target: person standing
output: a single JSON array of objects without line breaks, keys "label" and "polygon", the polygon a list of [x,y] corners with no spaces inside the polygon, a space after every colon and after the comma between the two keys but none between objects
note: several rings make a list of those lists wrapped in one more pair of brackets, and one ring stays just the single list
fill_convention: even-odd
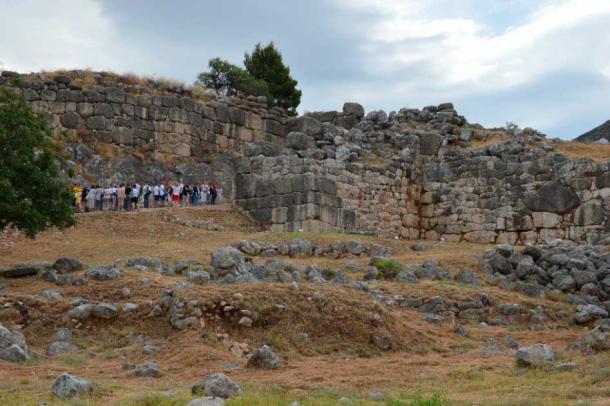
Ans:
[{"label": "person standing", "polygon": [[97,185],[95,191],[95,209],[101,211],[103,208],[103,199],[104,189],[101,185]]},{"label": "person standing", "polygon": [[126,189],[124,184],[120,184],[120,185],[117,189],[117,209],[120,211],[125,210],[126,205],[125,201],[126,195]]},{"label": "person standing", "polygon": [[103,202],[102,209],[107,211],[111,210],[111,198],[112,194],[110,186],[105,187],[107,188],[103,188]]},{"label": "person standing", "polygon": [[155,208],[159,207],[160,195],[160,189],[158,184],[155,184],[153,187],[153,196],[154,202],[153,204]]},{"label": "person standing", "polygon": [[137,210],[138,208],[138,203],[140,195],[141,189],[140,185],[137,182],[133,184],[132,188],[131,197],[131,201],[133,210]]},{"label": "person standing", "polygon": [[215,205],[216,203],[217,198],[218,194],[218,190],[217,188],[218,186],[215,180],[211,183],[210,190],[210,204]]},{"label": "person standing", "polygon": [[159,188],[160,197],[161,207],[165,207],[166,206],[166,202],[167,196],[166,197],[167,192],[164,183],[160,183]]},{"label": "person standing", "polygon": [[91,187],[88,191],[86,198],[87,206],[87,212],[91,212],[95,210],[96,198],[96,191],[95,187]]},{"label": "person standing", "polygon": [[110,189],[111,193],[111,210],[115,211],[116,209],[117,211],[117,188],[115,183],[114,185],[112,185]]},{"label": "person standing", "polygon": [[74,207],[76,212],[80,212],[81,208],[81,204],[82,190],[78,185],[74,184],[73,185],[74,201],[73,199]]},{"label": "person standing", "polygon": [[174,186],[173,185],[171,189],[172,203],[172,207],[174,207],[180,203],[181,192],[180,183],[179,185],[177,181]]},{"label": "person standing", "polygon": [[124,210],[129,211],[131,211],[132,205],[132,187],[130,184],[126,184],[125,189],[125,201]]},{"label": "person standing", "polygon": [[143,187],[143,196],[144,208],[149,208],[149,198],[151,194],[151,188],[147,182]]}]

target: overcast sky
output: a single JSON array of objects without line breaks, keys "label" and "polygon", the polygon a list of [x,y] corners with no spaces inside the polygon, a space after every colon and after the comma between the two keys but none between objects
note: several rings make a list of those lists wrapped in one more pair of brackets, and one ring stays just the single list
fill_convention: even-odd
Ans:
[{"label": "overcast sky", "polygon": [[300,111],[340,110],[344,101],[361,102],[367,111],[381,109],[388,111],[452,101],[458,111],[471,121],[490,126],[502,126],[507,121],[537,128],[554,137],[572,138],[610,119],[610,0],[201,0],[197,1],[121,0],[0,0],[0,67],[24,72],[65,68],[83,68],[168,77],[192,83],[211,57],[219,56],[241,65],[244,52],[259,42],[275,41],[303,93]]}]

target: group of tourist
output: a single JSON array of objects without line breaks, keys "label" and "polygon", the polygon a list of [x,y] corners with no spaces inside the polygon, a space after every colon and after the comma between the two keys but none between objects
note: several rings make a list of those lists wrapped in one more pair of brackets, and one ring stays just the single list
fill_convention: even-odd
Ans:
[{"label": "group of tourist", "polygon": [[82,187],[77,185],[73,186],[75,210],[84,212],[99,211],[129,211],[141,208],[151,208],[185,206],[199,206],[205,204],[217,204],[222,195],[222,190],[214,180],[211,184],[205,183],[199,185],[178,183],[166,185],[162,183],[151,185],[147,183],[142,186],[138,183],[103,186],[95,185]]}]

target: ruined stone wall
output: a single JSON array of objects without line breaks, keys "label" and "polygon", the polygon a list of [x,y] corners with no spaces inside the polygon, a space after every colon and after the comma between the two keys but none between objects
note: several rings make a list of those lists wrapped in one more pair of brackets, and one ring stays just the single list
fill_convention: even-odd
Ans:
[{"label": "ruined stone wall", "polygon": [[295,155],[284,155],[275,157],[258,156],[246,161],[236,178],[236,205],[249,212],[258,223],[270,224],[273,231],[332,231],[361,233],[390,236],[398,235],[404,238],[419,238],[417,208],[410,194],[416,192],[406,175],[408,168],[367,168],[363,165],[330,159],[320,160],[299,157]]},{"label": "ruined stone wall", "polygon": [[[501,243],[547,242],[551,237],[591,242],[610,236],[610,161],[596,164],[586,160],[574,161],[557,154],[543,135],[531,129],[517,133],[471,125],[448,104],[389,113],[376,111],[366,114],[359,104],[346,103],[342,112],[317,112],[299,117],[287,117],[281,109],[268,109],[265,100],[253,97],[222,97],[209,92],[197,95],[187,88],[162,89],[96,76],[96,81],[85,86],[66,76],[22,75],[4,72],[0,77],[0,86],[7,86],[22,93],[34,111],[46,113],[54,129],[68,132],[67,150],[71,153],[76,182],[91,183],[173,180],[189,182],[219,180],[227,198],[261,224],[277,231],[330,231],[363,233],[398,238]],[[489,133],[504,140],[478,149],[470,149],[470,138]]]},{"label": "ruined stone wall", "polygon": [[266,101],[253,97],[220,97],[209,91],[195,99],[191,91],[182,88],[177,92],[153,89],[139,85],[106,80],[100,75],[97,82],[86,87],[75,84],[73,79],[62,75],[51,78],[38,74],[20,75],[5,71],[0,77],[0,84],[22,93],[34,112],[46,113],[53,129],[67,133],[66,147],[72,155],[77,183],[111,183],[139,181],[180,180],[189,182],[210,181],[218,176],[226,191],[232,191],[233,176],[231,157],[242,150],[244,143],[265,141],[280,145],[284,143],[284,116],[281,111],[267,108]]},{"label": "ruined stone wall", "polygon": [[548,155],[519,144],[494,146],[473,151],[456,150],[448,151],[443,157],[436,157],[424,166],[422,202],[420,213],[423,238],[434,240],[465,241],[491,243],[544,243],[552,239],[564,239],[593,242],[601,235],[610,232],[610,163],[598,164],[590,162],[569,160],[560,155]]}]

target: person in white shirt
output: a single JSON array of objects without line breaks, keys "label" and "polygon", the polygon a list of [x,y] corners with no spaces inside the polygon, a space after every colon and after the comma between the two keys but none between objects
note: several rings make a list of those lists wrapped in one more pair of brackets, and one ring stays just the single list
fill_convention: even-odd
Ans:
[{"label": "person in white shirt", "polygon": [[154,208],[159,207],[160,195],[160,189],[159,185],[154,185],[153,188],[154,204]]},{"label": "person in white shirt", "polygon": [[162,207],[166,206],[167,198],[165,185],[162,182],[159,186],[160,192],[160,197],[161,205]]},{"label": "person in white shirt", "polygon": [[138,202],[140,194],[141,186],[137,183],[135,183],[132,188],[131,196],[132,206],[134,210],[138,210]]},{"label": "person in white shirt", "polygon": [[117,210],[117,189],[116,185],[112,185],[110,188],[111,198],[111,210]]}]

